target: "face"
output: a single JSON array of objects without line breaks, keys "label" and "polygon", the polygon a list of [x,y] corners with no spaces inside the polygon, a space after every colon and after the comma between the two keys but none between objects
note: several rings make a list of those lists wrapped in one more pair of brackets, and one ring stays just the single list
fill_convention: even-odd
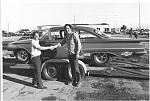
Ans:
[{"label": "face", "polygon": [[68,26],[65,27],[68,34],[71,34],[71,28]]},{"label": "face", "polygon": [[39,39],[39,34],[37,32],[34,37],[34,39]]}]

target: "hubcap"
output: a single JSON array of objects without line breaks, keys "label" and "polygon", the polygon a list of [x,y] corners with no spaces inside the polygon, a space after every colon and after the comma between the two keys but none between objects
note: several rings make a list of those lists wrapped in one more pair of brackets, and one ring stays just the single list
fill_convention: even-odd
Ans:
[{"label": "hubcap", "polygon": [[48,75],[52,76],[50,77],[55,77],[57,73],[57,71],[55,67],[48,67],[47,69]]},{"label": "hubcap", "polygon": [[28,53],[25,51],[23,50],[19,52],[19,57],[18,58],[23,61],[27,60],[28,56]]},{"label": "hubcap", "polygon": [[98,53],[100,54],[96,54],[95,57],[96,61],[99,61],[97,62],[103,63],[107,61],[108,55],[105,53]]}]

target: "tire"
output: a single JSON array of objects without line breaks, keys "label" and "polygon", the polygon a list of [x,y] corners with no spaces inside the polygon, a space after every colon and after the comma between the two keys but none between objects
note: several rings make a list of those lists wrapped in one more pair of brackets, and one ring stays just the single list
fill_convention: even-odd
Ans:
[{"label": "tire", "polygon": [[110,60],[110,55],[107,53],[95,53],[97,54],[93,54],[92,57],[92,63],[93,61],[94,65],[99,66],[106,66],[106,64],[109,64]]},{"label": "tire", "polygon": [[31,59],[31,57],[29,53],[25,50],[21,49],[23,50],[17,50],[15,56],[16,54],[16,59],[22,63],[29,63]]},{"label": "tire", "polygon": [[60,70],[59,65],[50,63],[46,63],[43,67],[42,72],[42,77],[47,80],[53,80],[54,81],[58,79],[61,74]]}]

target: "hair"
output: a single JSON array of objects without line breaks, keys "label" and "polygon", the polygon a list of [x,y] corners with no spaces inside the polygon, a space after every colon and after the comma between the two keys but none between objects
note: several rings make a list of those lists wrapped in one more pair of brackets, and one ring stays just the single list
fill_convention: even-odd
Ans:
[{"label": "hair", "polygon": [[64,28],[66,28],[67,25],[68,27],[69,25],[70,29],[72,29],[72,25],[70,24],[65,24]]},{"label": "hair", "polygon": [[35,35],[37,32],[39,35],[38,31],[34,31],[32,34],[33,39]]}]

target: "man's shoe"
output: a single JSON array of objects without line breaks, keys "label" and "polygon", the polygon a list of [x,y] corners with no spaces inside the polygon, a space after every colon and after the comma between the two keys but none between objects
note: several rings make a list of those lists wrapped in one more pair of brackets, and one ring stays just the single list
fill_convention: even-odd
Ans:
[{"label": "man's shoe", "polygon": [[75,86],[77,85],[77,82],[72,82],[72,85]]},{"label": "man's shoe", "polygon": [[72,83],[70,82],[65,82],[64,81],[65,85],[70,85]]},{"label": "man's shoe", "polygon": [[37,86],[38,89],[47,89],[47,87],[43,86]]},{"label": "man's shoe", "polygon": [[37,86],[37,82],[33,81],[32,82],[33,86],[36,87]]},{"label": "man's shoe", "polygon": [[77,82],[72,84],[74,87],[80,87],[81,83],[80,82]]},{"label": "man's shoe", "polygon": [[38,84],[33,84],[34,87],[38,86],[36,85]]},{"label": "man's shoe", "polygon": [[36,82],[35,84],[33,84],[34,87],[38,87],[37,86]]}]

